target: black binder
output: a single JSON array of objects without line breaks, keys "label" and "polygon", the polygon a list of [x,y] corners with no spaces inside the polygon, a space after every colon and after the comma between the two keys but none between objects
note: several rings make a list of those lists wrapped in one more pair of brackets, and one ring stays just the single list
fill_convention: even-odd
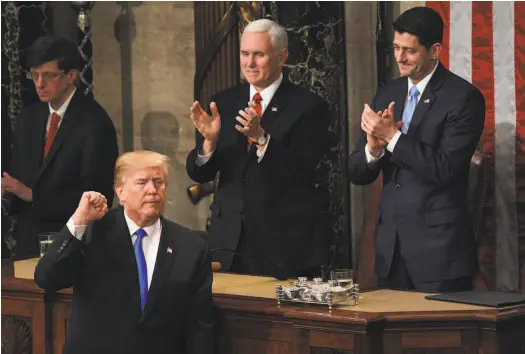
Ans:
[{"label": "black binder", "polygon": [[465,292],[454,292],[435,295],[428,295],[424,297],[429,300],[435,300],[459,303],[482,306],[498,308],[523,304],[525,304],[525,294],[503,292],[499,291],[467,291]]}]

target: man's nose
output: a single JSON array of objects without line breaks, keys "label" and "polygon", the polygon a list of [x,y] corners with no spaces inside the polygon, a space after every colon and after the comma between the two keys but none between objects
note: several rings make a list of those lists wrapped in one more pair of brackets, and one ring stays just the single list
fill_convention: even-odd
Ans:
[{"label": "man's nose", "polygon": [[146,191],[149,193],[155,193],[156,191],[156,189],[153,181],[150,181],[146,183]]},{"label": "man's nose", "polygon": [[34,81],[35,87],[39,88],[43,88],[45,86],[45,82],[42,76],[38,76]]},{"label": "man's nose", "polygon": [[401,63],[405,61],[406,60],[406,56],[404,52],[404,51],[399,50],[401,51],[398,51],[395,55],[396,61],[399,63]]}]

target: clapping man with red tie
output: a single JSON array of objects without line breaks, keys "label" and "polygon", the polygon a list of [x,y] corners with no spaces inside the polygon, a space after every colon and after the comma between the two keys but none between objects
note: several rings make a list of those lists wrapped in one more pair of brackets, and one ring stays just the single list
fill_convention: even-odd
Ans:
[{"label": "clapping man with red tie", "polygon": [[191,118],[201,137],[187,159],[186,167],[190,177],[198,183],[210,182],[219,174],[219,182],[211,208],[210,242],[212,248],[220,249],[213,253],[215,260],[220,261],[224,269],[240,273],[291,276],[320,276],[320,266],[328,260],[328,231],[321,220],[321,205],[327,197],[327,191],[316,179],[316,167],[328,146],[329,107],[326,102],[306,89],[293,84],[284,77],[281,71],[288,57],[286,29],[271,20],[263,19],[250,23],[245,29],[241,39],[240,50],[241,70],[247,82],[219,93],[212,98],[209,115],[196,101],[190,109]]}]

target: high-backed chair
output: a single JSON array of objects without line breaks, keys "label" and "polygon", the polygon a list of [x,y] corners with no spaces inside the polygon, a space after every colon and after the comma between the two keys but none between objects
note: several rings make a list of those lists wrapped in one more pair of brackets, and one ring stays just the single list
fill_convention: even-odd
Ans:
[{"label": "high-backed chair", "polygon": [[[472,157],[469,172],[469,184],[468,189],[469,211],[470,216],[478,250],[480,246],[485,241],[481,239],[482,233],[483,221],[485,214],[485,203],[489,186],[489,180],[491,173],[492,160],[490,155],[485,154],[477,150]],[[482,289],[487,288],[487,283],[485,274],[483,274],[483,268],[482,268],[476,279],[475,288]],[[479,251],[478,253],[478,260],[481,268],[483,259],[479,259]]]},{"label": "high-backed chair", "polygon": [[477,151],[473,155],[471,161],[469,173],[469,189],[468,193],[469,203],[469,210],[473,228],[476,239],[477,240],[482,226],[482,222],[484,214],[484,208],[488,186],[490,171],[491,160],[490,156]]},{"label": "high-backed chair", "polygon": [[[213,273],[214,272],[219,272],[222,268],[222,264],[219,262],[218,262],[215,261],[211,263]],[[207,232],[199,232],[199,235],[208,242],[209,242],[209,240],[210,234]]]}]

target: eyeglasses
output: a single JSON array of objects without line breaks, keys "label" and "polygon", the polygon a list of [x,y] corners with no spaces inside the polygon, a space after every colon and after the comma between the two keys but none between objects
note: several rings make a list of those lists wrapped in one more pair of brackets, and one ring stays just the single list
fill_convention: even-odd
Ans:
[{"label": "eyeglasses", "polygon": [[59,73],[48,72],[40,73],[30,72],[32,71],[28,72],[27,73],[27,79],[32,80],[35,82],[39,80],[38,79],[40,76],[44,82],[48,82],[56,80],[56,78],[64,74],[66,72],[62,71]]}]

